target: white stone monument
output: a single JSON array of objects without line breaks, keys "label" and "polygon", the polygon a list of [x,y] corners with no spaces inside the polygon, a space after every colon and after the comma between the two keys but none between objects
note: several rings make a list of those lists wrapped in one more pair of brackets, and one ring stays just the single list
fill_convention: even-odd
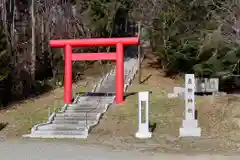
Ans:
[{"label": "white stone monument", "polygon": [[183,98],[184,98],[184,93],[185,89],[182,87],[174,87],[173,89],[173,93],[168,93],[167,97],[168,95],[168,98],[180,98],[178,97]]},{"label": "white stone monument", "polygon": [[174,93],[178,95],[178,97],[183,98],[184,98],[184,96],[185,88],[183,87],[174,87],[173,89]]},{"label": "white stone monument", "polygon": [[[138,112],[139,116],[138,120],[139,122],[138,126],[138,130],[135,136],[137,138],[142,138],[140,139],[147,138],[151,138],[153,133],[149,132],[149,119],[148,115],[149,109],[149,92],[139,92],[138,95]],[[145,122],[141,122],[143,121],[143,117],[142,113],[143,107],[145,107]],[[146,106],[143,106],[142,107],[143,102],[145,102]]]},{"label": "white stone monument", "polygon": [[217,78],[196,78],[195,81],[196,88],[195,92],[203,92],[201,93],[208,92],[213,92],[211,93],[218,92],[219,90],[219,79]]},{"label": "white stone monument", "polygon": [[201,128],[198,127],[198,122],[195,118],[195,80],[194,74],[185,74],[185,119],[184,119],[182,124],[182,128],[179,129],[180,135],[180,137],[184,137],[191,136],[200,137],[201,135]]},{"label": "white stone monument", "polygon": [[219,79],[217,78],[208,78],[210,79],[205,79],[206,91],[206,92],[210,92],[214,93],[219,91]]},{"label": "white stone monument", "polygon": [[195,78],[195,92],[202,93],[204,93],[206,91],[205,82],[204,80],[199,78]]}]

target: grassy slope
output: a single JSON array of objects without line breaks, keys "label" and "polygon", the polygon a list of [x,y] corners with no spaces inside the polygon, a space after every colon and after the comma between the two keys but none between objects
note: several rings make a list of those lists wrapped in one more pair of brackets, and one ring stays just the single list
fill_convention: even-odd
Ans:
[{"label": "grassy slope", "polygon": [[[63,88],[57,88],[45,94],[38,97],[26,100],[8,107],[6,110],[0,110],[0,123],[9,123],[4,129],[0,130],[0,137],[5,138],[17,138],[23,134],[30,132],[31,128],[35,125],[47,121],[48,115],[48,107],[50,107],[53,113],[54,107],[59,108],[63,103]],[[102,76],[101,72],[101,68],[97,62],[93,67],[88,69],[85,74],[86,78],[83,80],[79,81],[75,84],[73,84],[73,94],[80,92],[89,91],[93,88],[94,84],[99,80],[100,76]]]},{"label": "grassy slope", "polygon": [[[129,149],[136,148],[145,151],[157,152],[157,151],[193,153],[194,152],[223,152],[236,151],[240,142],[239,136],[235,137],[234,142],[232,139],[233,135],[240,134],[240,129],[233,122],[233,118],[239,116],[240,112],[239,108],[240,100],[238,97],[228,96],[221,96],[212,102],[212,97],[207,96],[197,97],[197,102],[196,106],[199,112],[199,123],[202,130],[202,137],[198,138],[179,138],[178,135],[179,135],[178,131],[182,121],[184,108],[184,101],[180,99],[167,99],[167,93],[172,92],[173,87],[183,83],[183,79],[179,78],[171,79],[163,76],[162,70],[150,68],[148,64],[153,60],[146,59],[143,64],[142,71],[142,80],[147,79],[144,83],[140,84],[137,83],[137,77],[129,88],[129,92],[150,91],[154,92],[150,96],[150,111],[149,115],[151,124],[156,123],[156,128],[151,139],[145,140],[139,140],[134,137],[137,130],[137,124],[138,120],[137,113],[138,108],[137,99],[137,94],[129,95],[123,104],[111,106],[108,111],[103,117],[98,126],[92,130],[88,139],[84,141],[79,139],[78,143],[82,145],[83,143],[98,144],[116,148]],[[0,121],[9,122],[9,124],[7,128],[3,130],[8,137],[19,136],[23,133],[26,133],[33,125],[47,119],[47,105],[53,104],[54,100],[62,99],[63,89],[59,89],[59,91],[53,92],[38,99],[30,100],[25,103],[16,106],[10,110],[2,112],[0,117]],[[92,81],[92,78],[87,81]]]},{"label": "grassy slope", "polygon": [[129,149],[135,147],[139,149],[151,151],[191,152],[195,151],[216,152],[228,151],[237,149],[237,144],[230,139],[230,134],[233,132],[240,132],[232,122],[234,115],[232,112],[238,105],[239,98],[232,100],[227,97],[221,97],[215,100],[212,105],[212,96],[207,96],[197,97],[196,107],[198,108],[198,115],[200,127],[202,128],[202,138],[179,138],[179,128],[181,125],[183,117],[184,105],[184,101],[180,99],[167,99],[167,93],[172,92],[173,87],[183,83],[183,79],[179,78],[171,79],[163,76],[163,74],[159,69],[155,69],[148,67],[149,60],[146,60],[143,65],[142,80],[143,80],[151,75],[149,79],[142,84],[138,84],[136,78],[133,82],[129,89],[129,92],[150,91],[154,92],[150,96],[150,123],[152,124],[156,123],[156,128],[151,139],[147,140],[137,140],[134,136],[137,130],[138,116],[138,109],[137,94],[129,96],[123,104],[112,106],[108,111],[99,124],[90,135],[90,139],[96,141],[100,144],[104,144],[113,147]]}]

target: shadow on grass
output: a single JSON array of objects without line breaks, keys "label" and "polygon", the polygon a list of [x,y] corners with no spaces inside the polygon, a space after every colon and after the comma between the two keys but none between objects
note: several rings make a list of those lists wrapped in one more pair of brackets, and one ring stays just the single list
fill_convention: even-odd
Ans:
[{"label": "shadow on grass", "polygon": [[[88,96],[93,97],[104,96],[102,97],[106,96],[105,97],[111,96],[115,96],[116,94],[117,93],[107,92],[108,93],[102,92],[78,92],[77,95],[85,97]],[[140,92],[125,92],[124,95],[124,99],[129,98],[131,96],[136,95]],[[152,91],[149,91],[149,94],[152,94]],[[72,103],[74,100],[74,98],[72,98]]]},{"label": "shadow on grass", "polygon": [[155,61],[151,62],[148,63],[148,66],[155,69],[161,69],[161,62],[159,58]]},{"label": "shadow on grass", "polygon": [[147,76],[144,80],[139,83],[142,84],[143,84],[147,81],[152,77],[152,74],[151,74]]},{"label": "shadow on grass", "polygon": [[54,89],[53,85],[49,84],[47,84],[47,83],[43,85],[44,84],[36,83],[33,87],[31,91],[30,90],[30,94],[29,97],[26,98],[33,98],[40,95],[48,92]]},{"label": "shadow on grass", "polygon": [[125,99],[131,96],[138,94],[138,92],[128,92],[130,93],[125,93],[124,98]]},{"label": "shadow on grass", "polygon": [[0,131],[4,129],[8,124],[9,123],[0,122]]},{"label": "shadow on grass", "polygon": [[[86,96],[93,96],[91,97],[98,96],[107,96],[105,97],[110,96],[114,96],[117,94],[112,92],[106,92],[108,93],[104,92],[78,92],[77,95]],[[124,94],[124,98],[128,98],[130,96],[138,94],[138,92],[125,92]]]},{"label": "shadow on grass", "polygon": [[158,124],[149,122],[149,130],[150,132],[154,132],[157,126],[157,125]]},{"label": "shadow on grass", "polygon": [[200,96],[209,96],[213,94],[212,92],[195,92],[195,95]]},{"label": "shadow on grass", "polygon": [[100,96],[114,96],[117,94],[110,92],[78,92],[77,95],[86,96],[93,96],[91,97]]},{"label": "shadow on grass", "polygon": [[31,89],[24,91],[23,91],[22,95],[18,96],[13,96],[12,93],[5,94],[8,95],[6,96],[8,97],[1,101],[2,107],[1,105],[0,110],[2,109],[6,109],[11,108],[11,106],[16,104],[20,104],[24,102],[24,100],[34,98],[38,98],[40,95],[45,94],[53,90],[55,88],[52,85],[48,84],[40,84],[36,83]]},{"label": "shadow on grass", "polygon": [[[134,95],[136,95],[140,92],[128,92],[127,94],[126,92],[124,98],[127,98]],[[150,95],[151,93],[152,95],[152,91],[148,91]]]},{"label": "shadow on grass", "polygon": [[199,110],[195,109],[195,120],[199,119],[198,118],[198,111]]}]

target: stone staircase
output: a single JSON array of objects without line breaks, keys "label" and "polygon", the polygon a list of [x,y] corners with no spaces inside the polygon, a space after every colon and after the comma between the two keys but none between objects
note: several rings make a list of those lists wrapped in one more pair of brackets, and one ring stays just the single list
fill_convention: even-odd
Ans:
[{"label": "stone staircase", "polygon": [[[63,106],[60,112],[54,113],[50,116],[47,123],[40,124],[36,125],[32,128],[31,133],[27,135],[23,135],[23,137],[48,138],[87,138],[90,131],[94,126],[98,124],[101,117],[107,110],[110,105],[115,102],[115,70],[111,70],[104,78],[102,78],[97,86],[95,86],[91,93],[86,93],[82,96],[77,96],[72,104],[66,105]],[[124,89],[126,91],[128,86],[133,79],[137,71],[137,58],[126,58],[124,65],[125,86]]]}]

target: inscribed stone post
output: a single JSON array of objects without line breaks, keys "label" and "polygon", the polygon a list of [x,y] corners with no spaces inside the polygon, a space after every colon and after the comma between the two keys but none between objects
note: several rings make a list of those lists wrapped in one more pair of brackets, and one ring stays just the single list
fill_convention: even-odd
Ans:
[{"label": "inscribed stone post", "polygon": [[182,124],[182,128],[179,129],[180,135],[180,137],[191,136],[201,136],[201,130],[198,126],[198,122],[195,118],[195,79],[194,74],[185,74],[185,119],[184,119]]},{"label": "inscribed stone post", "polygon": [[[149,138],[153,135],[151,134],[153,133],[149,132],[149,119],[148,115],[149,109],[149,92],[139,92],[138,95],[138,116],[139,114],[138,119],[139,123],[138,124],[138,130],[135,136],[138,138]],[[145,117],[145,121],[144,122],[143,116]],[[145,102],[145,106],[142,106],[142,104],[144,104]],[[141,112],[144,110],[145,107],[145,112]],[[143,114],[145,115],[142,115]]]}]

